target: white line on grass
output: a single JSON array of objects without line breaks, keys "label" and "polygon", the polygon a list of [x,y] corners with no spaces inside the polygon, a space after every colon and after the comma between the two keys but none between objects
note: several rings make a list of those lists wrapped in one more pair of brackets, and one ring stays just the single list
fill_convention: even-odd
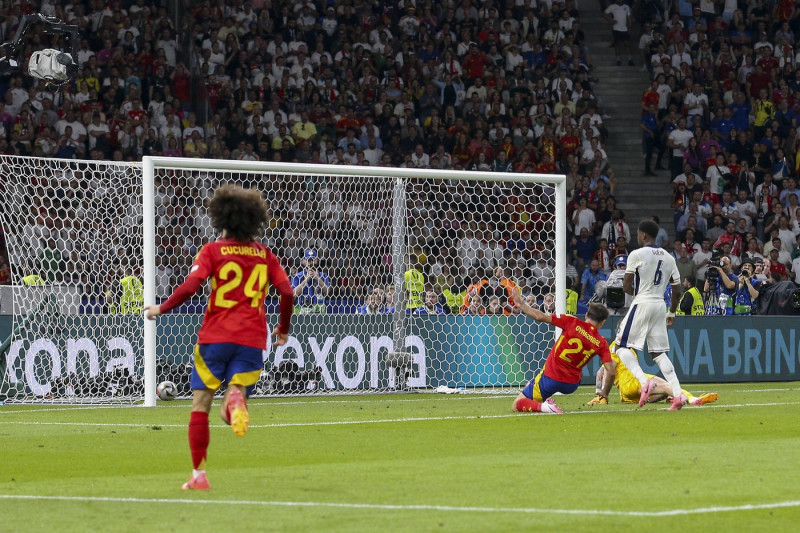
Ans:
[{"label": "white line on grass", "polygon": [[[388,419],[344,420],[325,421],[291,422],[264,424],[251,424],[249,429],[258,428],[275,428],[354,425],[379,424],[476,419],[496,419],[520,417],[525,418],[537,415],[516,413],[508,413],[504,414],[479,414],[459,416],[419,417],[409,417]],[[117,427],[150,428],[156,426],[160,428],[185,428],[187,424],[133,423],[114,423],[70,422],[46,422],[26,420],[24,421],[0,421],[0,425],[22,425],[100,427]],[[773,402],[769,403],[717,405],[705,405],[701,409],[767,407],[793,405],[800,405],[800,402]],[[586,415],[620,413],[625,414],[639,413],[638,408],[624,409],[603,410],[599,408],[579,411],[568,411],[563,415]],[[223,428],[228,427],[221,424],[215,424],[211,428]],[[651,411],[666,410],[666,406],[658,409],[650,409]],[[690,407],[686,410],[693,411],[698,409]]]},{"label": "white line on grass", "polygon": [[[298,397],[289,401],[283,401],[276,398],[266,398],[262,397],[249,400],[249,405],[268,406],[299,406],[327,404],[397,403],[403,403],[425,401],[459,401],[495,399],[508,400],[516,391],[500,395],[496,394],[488,395],[471,394],[463,395],[456,394],[434,396],[432,391],[421,391],[425,396],[419,396],[402,399],[395,395],[366,394],[361,396],[353,395],[345,400],[329,399],[319,396],[312,397],[308,396],[302,398]],[[8,404],[4,409],[0,409],[0,416],[24,413],[28,414],[36,413],[88,410],[121,409],[140,408],[141,405],[120,404],[114,405],[78,405],[64,404],[57,407],[39,407],[35,404]],[[725,394],[771,392],[792,392],[800,390],[800,388],[772,388],[770,389],[736,389],[732,390],[724,389]],[[183,402],[172,404],[161,402],[157,405],[159,409],[185,409],[187,404]],[[584,386],[586,391],[573,392],[572,396],[593,396],[594,392],[589,390],[589,386]],[[27,409],[13,409],[12,405],[15,407],[19,405],[26,405]],[[712,386],[709,390],[714,390]]]},{"label": "white line on grass", "polygon": [[[418,396],[410,398],[400,399],[396,396],[374,394],[370,394],[359,397],[355,395],[351,396],[349,400],[336,400],[310,396],[296,397],[295,400],[309,400],[307,401],[277,401],[273,399],[261,397],[248,399],[248,405],[271,406],[300,406],[326,404],[351,404],[374,403],[400,403],[426,401],[440,401],[449,400],[454,401],[500,399],[507,400],[515,395],[516,391],[501,395],[496,394],[490,395],[444,395],[432,396],[432,392],[424,397]],[[0,409],[0,416],[9,414],[75,411],[88,410],[121,409],[139,408],[143,405],[120,404],[116,405],[83,405],[63,404],[56,407],[41,407],[37,404],[9,404],[5,407],[26,405],[27,409]],[[184,402],[171,403],[159,402],[158,409],[185,409],[188,404]],[[218,402],[222,398],[214,398]]]},{"label": "white line on grass", "polygon": [[630,511],[595,509],[558,509],[515,507],[486,507],[431,505],[378,504],[335,502],[304,502],[282,501],[234,500],[143,498],[22,495],[0,494],[0,499],[11,500],[128,503],[161,504],[198,504],[202,505],[215,504],[233,506],[290,507],[310,507],[410,511],[435,511],[477,513],[500,513],[595,515],[632,517],[658,517],[760,510],[795,507],[800,507],[800,500],[795,500],[761,504],[751,504],[736,506],[718,506],[693,509],[673,509],[661,511]]}]

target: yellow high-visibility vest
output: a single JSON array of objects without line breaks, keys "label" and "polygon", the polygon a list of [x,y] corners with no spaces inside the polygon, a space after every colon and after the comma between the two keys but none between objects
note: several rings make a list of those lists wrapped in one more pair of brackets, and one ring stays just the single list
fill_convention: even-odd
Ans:
[{"label": "yellow high-visibility vest", "polygon": [[35,274],[31,274],[22,278],[22,281],[25,286],[43,286],[46,284],[44,279],[40,276]]},{"label": "yellow high-visibility vest", "polygon": [[579,296],[577,292],[571,289],[567,289],[566,292],[567,296],[566,303],[566,314],[576,315]]},{"label": "yellow high-visibility vest", "polygon": [[425,280],[424,275],[419,270],[413,269],[409,269],[404,275],[407,298],[406,305],[406,309],[416,309],[423,306],[423,300]]},{"label": "yellow high-visibility vest", "polygon": [[[705,309],[701,293],[700,292],[697,287],[693,287],[685,292],[681,299],[681,303],[686,296],[691,296],[692,299],[691,316],[700,316],[705,315]],[[682,315],[686,314],[681,310],[680,305],[676,311],[676,315]]]}]

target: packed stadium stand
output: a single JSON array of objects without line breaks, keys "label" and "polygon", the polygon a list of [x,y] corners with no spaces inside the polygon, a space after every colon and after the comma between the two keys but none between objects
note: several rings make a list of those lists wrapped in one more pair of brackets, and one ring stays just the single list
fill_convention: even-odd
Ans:
[{"label": "packed stadium stand", "polygon": [[[639,176],[663,175],[665,208],[671,195],[674,220],[662,220],[663,242],[680,241],[692,256],[717,229],[742,238],[740,257],[769,256],[770,247],[783,246],[783,277],[799,275],[796,172],[798,160],[795,106],[800,103],[794,44],[800,15],[791,2],[676,2],[666,10],[661,2],[643,0],[632,6],[626,32],[618,28],[621,1],[600,4],[607,19],[585,21],[576,1],[255,0],[246,2],[58,1],[5,5],[0,33],[7,40],[23,13],[40,11],[80,27],[79,74],[57,92],[21,73],[0,80],[0,154],[135,162],[145,155],[316,163],[322,165],[369,165],[505,172],[562,173],[568,175],[570,232],[568,277],[583,301],[591,297],[586,284],[614,268],[614,258],[635,246],[637,220],[626,220],[620,192],[630,199]],[[420,238],[418,258],[427,280],[445,275],[451,292],[462,293],[485,272],[499,266],[512,271],[516,282],[541,302],[552,289],[552,258],[536,249],[505,241],[500,227],[471,232],[488,220],[473,218],[453,221],[446,236]],[[622,73],[646,70],[654,80],[643,92],[641,110],[641,170],[637,176],[615,172],[615,154],[609,152],[609,121],[639,121],[639,117],[609,117],[597,92],[604,82],[594,66],[585,24],[599,25],[616,40],[615,59]],[[182,183],[161,182],[157,194],[160,218],[198,228],[188,240],[178,234],[169,246],[196,247],[205,235],[197,205],[174,201]],[[271,243],[294,272],[315,237],[278,219]],[[365,264],[358,287],[334,278],[335,297],[362,300],[387,280],[379,265]],[[175,279],[185,274],[185,266],[162,261],[160,275]],[[464,205],[485,203],[480,190],[464,190]],[[0,260],[0,283],[11,282],[6,257]],[[432,197],[418,208],[445,210],[449,207]],[[56,256],[69,250],[51,250],[42,236],[41,252]],[[355,229],[345,223],[334,227],[342,238]],[[502,207],[511,198],[491,198]],[[349,218],[328,208],[330,217]],[[768,174],[773,184],[760,186]],[[33,38],[26,52],[37,49]]]}]

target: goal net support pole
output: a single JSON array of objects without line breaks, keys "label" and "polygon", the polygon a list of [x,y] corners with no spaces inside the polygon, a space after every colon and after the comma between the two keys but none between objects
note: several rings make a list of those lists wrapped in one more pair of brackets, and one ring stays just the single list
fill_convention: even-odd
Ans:
[{"label": "goal net support pole", "polygon": [[[142,163],[143,232],[142,236],[143,248],[143,295],[145,308],[156,303],[155,241],[156,227],[155,198],[155,186],[153,160],[145,156]],[[153,408],[156,404],[156,321],[144,319],[144,406]]]}]

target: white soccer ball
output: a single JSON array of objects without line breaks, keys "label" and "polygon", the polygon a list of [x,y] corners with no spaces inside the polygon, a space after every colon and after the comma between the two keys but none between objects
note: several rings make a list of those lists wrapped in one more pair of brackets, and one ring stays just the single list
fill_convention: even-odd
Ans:
[{"label": "white soccer ball", "polygon": [[165,401],[169,401],[174,400],[178,392],[176,387],[174,383],[170,381],[164,381],[159,383],[156,390],[158,398]]}]

